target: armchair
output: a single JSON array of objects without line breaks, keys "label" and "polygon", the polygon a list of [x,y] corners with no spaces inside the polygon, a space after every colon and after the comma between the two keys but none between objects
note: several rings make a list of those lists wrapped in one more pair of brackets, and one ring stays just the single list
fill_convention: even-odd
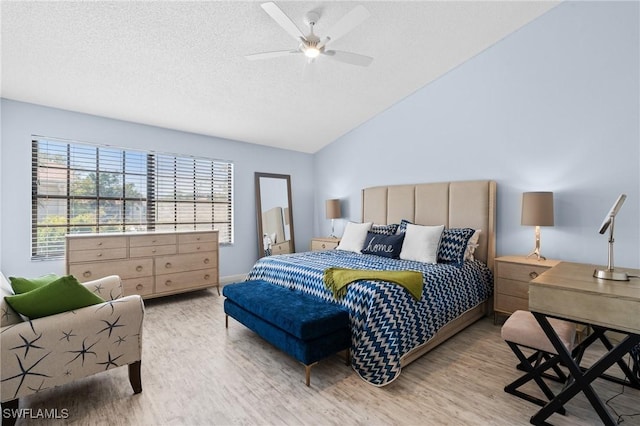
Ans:
[{"label": "armchair", "polygon": [[135,394],[142,391],[140,370],[141,360],[142,326],[145,307],[139,295],[124,296],[120,278],[115,275],[84,283],[86,287],[107,301],[103,303],[42,318],[24,321],[5,301],[4,296],[12,294],[10,286],[0,272],[0,321],[1,402],[4,424],[8,420],[10,425],[16,420],[5,418],[6,408],[18,409],[20,398],[48,388],[57,386],[116,367],[128,365],[130,383]]}]

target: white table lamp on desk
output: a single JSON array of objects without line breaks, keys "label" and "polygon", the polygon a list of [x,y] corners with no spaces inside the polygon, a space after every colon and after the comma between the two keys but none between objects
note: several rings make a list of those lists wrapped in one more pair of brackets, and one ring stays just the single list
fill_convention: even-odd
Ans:
[{"label": "white table lamp on desk", "polygon": [[626,198],[626,194],[621,194],[616,201],[605,218],[600,228],[599,233],[604,234],[608,228],[609,229],[608,250],[608,258],[607,269],[595,269],[593,276],[602,279],[618,281],[629,281],[628,273],[621,271],[615,271],[613,263],[614,223],[615,217],[620,209]]}]

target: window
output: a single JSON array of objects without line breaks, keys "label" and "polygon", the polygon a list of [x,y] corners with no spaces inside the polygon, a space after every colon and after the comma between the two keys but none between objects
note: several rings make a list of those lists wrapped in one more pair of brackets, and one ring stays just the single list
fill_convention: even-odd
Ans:
[{"label": "window", "polygon": [[97,233],[140,231],[203,230],[218,229],[221,243],[233,243],[232,208],[233,164],[225,161],[129,150],[46,139],[32,140],[32,258],[51,258],[64,256],[65,238],[66,233]]}]

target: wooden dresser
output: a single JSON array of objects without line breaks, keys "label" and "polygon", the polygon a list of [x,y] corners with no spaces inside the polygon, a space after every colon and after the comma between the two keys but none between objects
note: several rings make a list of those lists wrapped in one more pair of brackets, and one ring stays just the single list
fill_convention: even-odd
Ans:
[{"label": "wooden dresser", "polygon": [[499,315],[509,315],[517,310],[529,310],[529,282],[544,272],[561,262],[557,260],[538,260],[532,257],[528,258],[524,256],[503,256],[495,259],[494,278],[494,323]]},{"label": "wooden dresser", "polygon": [[66,273],[73,275],[83,282],[111,275],[119,275],[122,280],[125,295],[138,294],[145,298],[157,297],[215,286],[219,292],[218,243],[218,231],[191,231],[189,232],[151,232],[107,234],[86,234],[66,235]]}]

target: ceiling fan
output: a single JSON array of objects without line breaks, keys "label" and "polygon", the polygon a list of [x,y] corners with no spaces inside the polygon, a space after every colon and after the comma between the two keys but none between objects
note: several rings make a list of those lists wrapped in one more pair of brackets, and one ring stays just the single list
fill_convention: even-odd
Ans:
[{"label": "ceiling fan", "polygon": [[325,37],[321,39],[314,32],[314,27],[320,17],[317,12],[310,12],[305,15],[305,22],[309,27],[309,33],[305,36],[289,17],[273,2],[261,3],[261,7],[288,33],[299,42],[297,49],[266,52],[248,55],[244,57],[250,60],[259,60],[285,56],[302,54],[312,61],[319,56],[323,55],[348,64],[360,66],[369,66],[374,59],[370,57],[350,52],[326,49],[329,45],[349,32],[369,17],[370,13],[361,5],[357,6],[344,16],[330,29]]}]

